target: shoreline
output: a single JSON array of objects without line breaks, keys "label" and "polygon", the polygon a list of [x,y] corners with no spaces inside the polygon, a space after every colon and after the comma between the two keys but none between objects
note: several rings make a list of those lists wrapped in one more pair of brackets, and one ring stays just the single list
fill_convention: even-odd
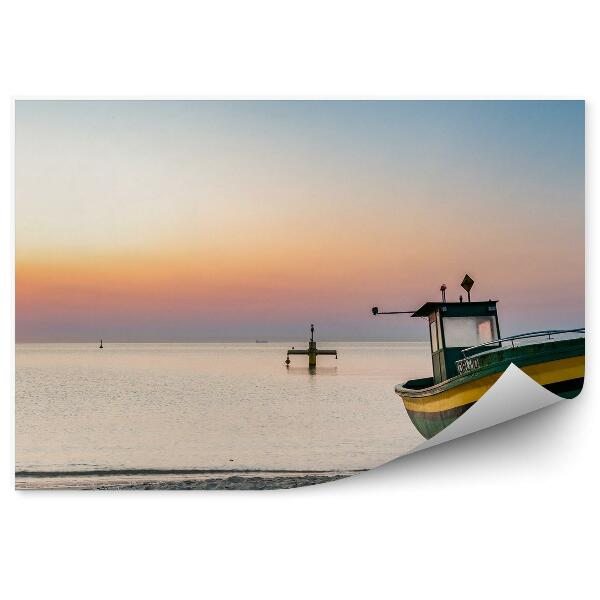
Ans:
[{"label": "shoreline", "polygon": [[235,489],[239,490],[286,489],[315,485],[349,477],[365,470],[331,471],[312,471],[308,472],[288,470],[263,471],[259,470],[207,470],[167,471],[145,469],[126,472],[121,471],[69,472],[16,472],[15,477],[15,490],[206,490]]}]

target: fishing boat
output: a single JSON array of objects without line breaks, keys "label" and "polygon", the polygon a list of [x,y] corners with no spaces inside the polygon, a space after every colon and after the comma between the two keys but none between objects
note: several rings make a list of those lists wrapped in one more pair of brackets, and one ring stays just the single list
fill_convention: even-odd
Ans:
[{"label": "fishing boat", "polygon": [[409,380],[396,386],[395,391],[402,399],[409,417],[420,433],[428,440],[457,419],[480,399],[500,377],[510,364],[514,364],[543,387],[564,398],[576,397],[584,385],[585,328],[536,331],[501,338],[498,319],[497,300],[470,302],[470,291],[473,281],[466,275],[462,285],[468,292],[468,302],[447,302],[445,297],[446,285],[442,286],[442,302],[427,302],[415,311],[380,312],[376,306],[372,310],[373,314],[409,314],[413,317],[428,319],[433,376]]}]

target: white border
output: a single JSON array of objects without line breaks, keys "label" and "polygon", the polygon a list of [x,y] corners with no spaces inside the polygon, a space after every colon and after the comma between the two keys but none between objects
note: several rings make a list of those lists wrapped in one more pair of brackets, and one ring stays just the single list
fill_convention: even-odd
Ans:
[{"label": "white border", "polygon": [[[599,393],[595,368],[597,351],[595,311],[587,310],[588,368],[583,396],[440,447],[413,455],[356,478],[310,489],[271,493],[17,493],[12,490],[12,378],[13,300],[5,284],[12,279],[11,148],[11,109],[13,97],[219,97],[586,98],[589,136],[598,140],[598,125],[593,113],[600,100],[595,56],[600,53],[593,4],[582,2],[377,2],[183,2],[56,2],[13,2],[0,17],[3,196],[0,215],[2,413],[0,497],[2,587],[9,598],[149,598],[186,596],[231,597],[455,598],[588,597],[595,584],[598,519]],[[590,265],[599,252],[592,231],[599,229],[592,174],[598,172],[598,157],[588,141],[588,307],[599,305]]]}]

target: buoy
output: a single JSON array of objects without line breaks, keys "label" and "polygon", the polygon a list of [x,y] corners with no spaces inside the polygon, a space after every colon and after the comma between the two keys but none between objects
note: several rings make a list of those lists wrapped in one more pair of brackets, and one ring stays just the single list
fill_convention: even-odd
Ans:
[{"label": "buoy", "polygon": [[100,340],[100,344],[99,348],[102,349],[103,347],[102,339]]}]

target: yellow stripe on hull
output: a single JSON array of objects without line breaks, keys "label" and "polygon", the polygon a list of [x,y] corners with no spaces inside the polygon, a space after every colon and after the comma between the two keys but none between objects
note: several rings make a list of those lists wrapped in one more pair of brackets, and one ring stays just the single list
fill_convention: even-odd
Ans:
[{"label": "yellow stripe on hull", "polygon": [[[421,397],[402,396],[405,407],[409,411],[434,413],[449,410],[475,402],[500,378],[502,372],[479,378],[429,396]],[[544,362],[523,367],[522,370],[542,386],[572,379],[584,378],[584,355],[570,358]]]}]

